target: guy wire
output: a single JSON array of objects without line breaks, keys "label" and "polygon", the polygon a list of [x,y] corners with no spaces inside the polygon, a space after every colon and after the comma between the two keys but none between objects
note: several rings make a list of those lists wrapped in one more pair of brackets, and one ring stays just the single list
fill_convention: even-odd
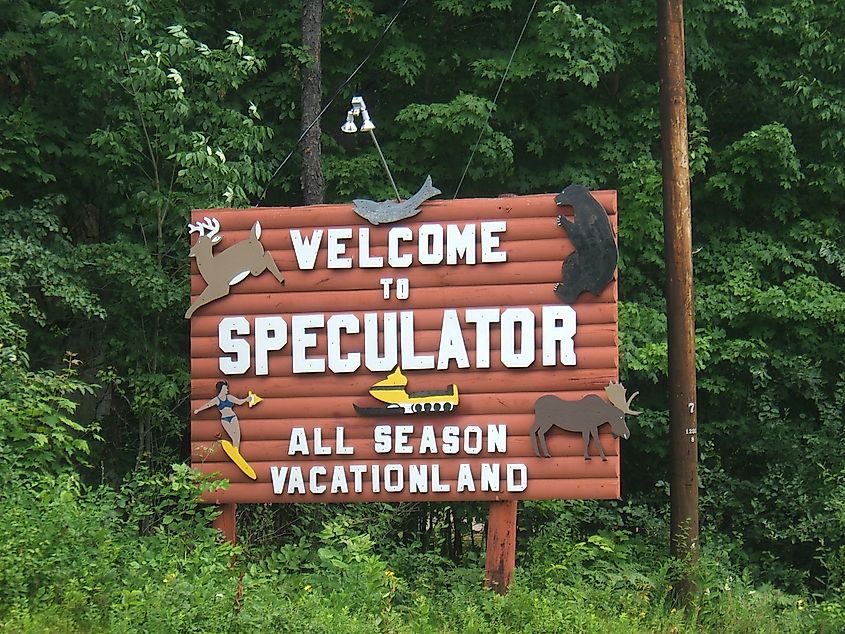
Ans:
[{"label": "guy wire", "polygon": [[526,18],[521,31],[518,37],[503,75],[493,100],[491,109],[486,118],[480,132],[454,194],[453,199],[456,199],[466,176],[471,163],[484,134],[485,128],[491,116],[514,58],[535,8],[538,0],[534,0]]}]

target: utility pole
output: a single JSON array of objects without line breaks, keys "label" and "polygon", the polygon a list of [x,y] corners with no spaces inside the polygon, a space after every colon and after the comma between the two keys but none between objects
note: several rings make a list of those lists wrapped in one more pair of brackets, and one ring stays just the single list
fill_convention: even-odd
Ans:
[{"label": "utility pole", "polygon": [[679,598],[686,603],[696,588],[692,574],[699,555],[698,464],[696,379],[695,368],[695,333],[693,289],[691,208],[689,169],[683,6],[683,0],[658,0],[661,131],[668,346],[671,475],[670,482],[671,513],[670,548],[673,556],[685,562],[683,578],[677,589]]}]

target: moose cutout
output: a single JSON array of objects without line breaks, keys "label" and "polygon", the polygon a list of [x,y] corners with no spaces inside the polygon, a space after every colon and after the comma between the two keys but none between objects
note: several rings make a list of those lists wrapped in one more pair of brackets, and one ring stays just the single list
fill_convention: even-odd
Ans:
[{"label": "moose cutout", "polygon": [[249,237],[230,246],[218,254],[214,254],[212,249],[222,238],[219,234],[220,226],[219,220],[207,217],[195,224],[189,224],[189,233],[199,233],[199,238],[189,252],[189,256],[196,258],[199,271],[207,285],[205,289],[186,312],[185,318],[189,319],[196,310],[206,304],[229,294],[231,287],[244,279],[249,275],[258,276],[266,270],[270,271],[280,284],[284,284],[284,278],[270,253],[265,251],[260,241],[261,227],[257,220],[253,226]]},{"label": "moose cutout", "polygon": [[562,282],[556,285],[554,291],[565,304],[572,304],[583,291],[588,290],[594,295],[599,295],[606,286],[612,281],[618,258],[618,251],[607,213],[585,186],[573,184],[566,187],[555,199],[555,203],[559,206],[567,205],[573,208],[575,222],[570,222],[564,215],[559,215],[557,221],[559,226],[566,231],[575,249],[574,253],[567,257],[562,266]]},{"label": "moose cutout", "polygon": [[609,423],[614,437],[628,438],[630,433],[625,421],[625,414],[637,415],[641,413],[630,409],[631,402],[640,392],[635,392],[626,402],[626,389],[621,383],[611,382],[605,389],[609,402],[596,395],[588,395],[577,401],[566,401],[554,395],[542,395],[535,403],[535,421],[529,431],[535,456],[551,458],[546,441],[546,435],[552,427],[558,427],[565,431],[582,433],[584,460],[591,460],[589,449],[590,438],[594,439],[603,462],[607,460],[599,439],[598,427],[605,423]]}]

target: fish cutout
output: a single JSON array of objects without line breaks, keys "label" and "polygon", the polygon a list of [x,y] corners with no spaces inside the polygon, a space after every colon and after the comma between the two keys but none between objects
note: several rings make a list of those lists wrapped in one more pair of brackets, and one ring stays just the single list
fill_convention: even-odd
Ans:
[{"label": "fish cutout", "polygon": [[373,225],[388,224],[412,217],[420,212],[420,205],[427,200],[442,193],[439,189],[433,186],[431,177],[428,176],[420,190],[408,199],[400,202],[393,200],[387,200],[380,202],[364,199],[353,199],[353,211]]}]

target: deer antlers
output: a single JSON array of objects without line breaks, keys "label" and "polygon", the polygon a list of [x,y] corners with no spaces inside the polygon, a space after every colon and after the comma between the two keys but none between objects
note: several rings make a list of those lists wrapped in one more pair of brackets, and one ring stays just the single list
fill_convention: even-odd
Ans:
[{"label": "deer antlers", "polygon": [[626,402],[626,388],[620,383],[611,381],[605,389],[609,400],[615,407],[625,414],[634,415],[638,415],[642,412],[635,411],[630,408],[630,404],[640,392],[635,392]]},{"label": "deer antlers", "polygon": [[[220,229],[220,225],[219,220],[210,218],[207,215],[204,219],[195,224],[188,224],[189,230],[189,234],[196,232],[198,232],[200,236],[206,236],[210,239],[216,236]],[[205,234],[206,230],[208,230],[208,234]]]}]

